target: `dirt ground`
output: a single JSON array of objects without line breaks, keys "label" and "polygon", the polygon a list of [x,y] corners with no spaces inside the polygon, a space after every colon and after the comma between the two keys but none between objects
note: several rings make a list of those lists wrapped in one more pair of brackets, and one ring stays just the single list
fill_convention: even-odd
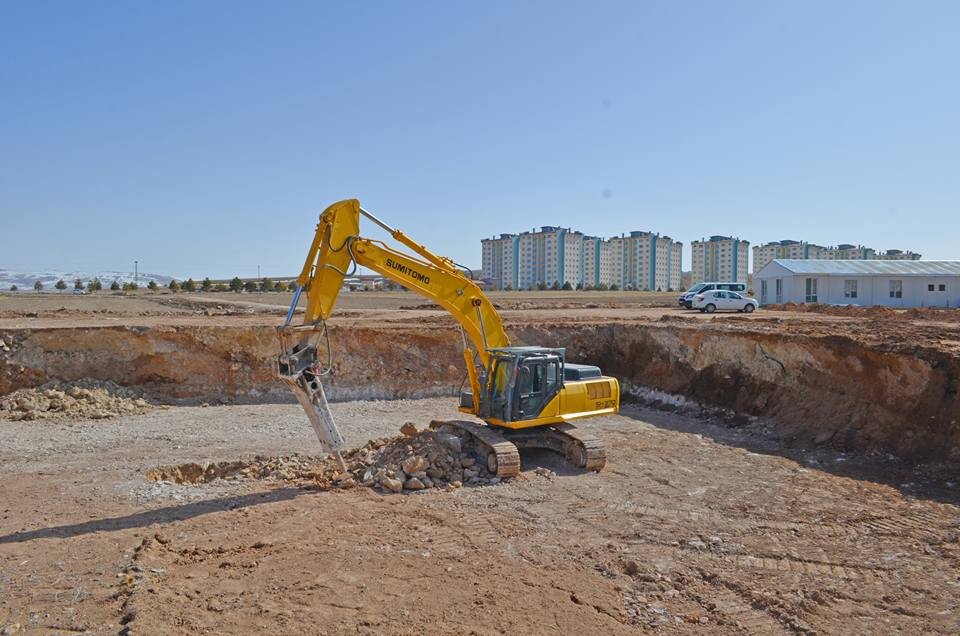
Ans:
[{"label": "dirt ground", "polygon": [[[524,453],[521,477],[494,485],[387,495],[363,487],[318,489],[291,482],[236,478],[195,485],[150,481],[146,473],[155,467],[316,453],[318,445],[300,407],[290,404],[161,408],[111,419],[0,420],[0,633],[61,633],[126,634],[287,632],[324,634],[671,633],[958,633],[960,625],[960,475],[946,467],[909,464],[886,455],[843,454],[826,446],[785,448],[772,426],[750,418],[721,419],[625,404],[621,414],[585,423],[607,444],[608,465],[600,474],[574,472],[548,453]],[[869,344],[875,351],[933,349],[951,359],[960,351],[960,312],[790,308],[711,316],[677,309],[674,294],[514,292],[493,294],[508,327],[648,323],[703,325],[701,330],[841,337]],[[290,294],[0,294],[0,350],[10,350],[4,330],[120,326],[164,329],[167,325],[274,325],[284,314]],[[453,400],[446,399],[346,402],[331,405],[351,447],[396,432],[400,424],[455,416]],[[451,318],[408,292],[343,294],[333,324],[407,329],[452,329]]]},{"label": "dirt ground", "polygon": [[[589,426],[606,442],[610,461],[602,473],[578,474],[545,453],[527,453],[520,478],[497,485],[386,496],[365,488],[317,491],[278,482],[235,479],[192,486],[150,482],[143,475],[155,465],[313,452],[317,445],[299,407],[287,405],[170,408],[112,420],[84,421],[3,422],[0,464],[5,493],[0,508],[0,628],[12,633],[372,633],[838,633],[955,633],[960,627],[960,492],[948,477],[882,457],[867,458],[798,449],[786,456],[759,424],[732,429],[717,422],[626,405],[621,415],[592,420]],[[452,416],[451,399],[339,403],[332,407],[351,445],[395,432],[397,423]]]}]

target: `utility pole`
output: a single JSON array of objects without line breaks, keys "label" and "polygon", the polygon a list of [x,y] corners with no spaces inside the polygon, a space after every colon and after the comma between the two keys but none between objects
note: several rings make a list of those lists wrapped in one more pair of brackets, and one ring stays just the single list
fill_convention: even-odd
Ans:
[{"label": "utility pole", "polygon": [[260,266],[258,263],[257,270],[258,272],[257,277],[258,281],[261,277],[260,272]]},{"label": "utility pole", "polygon": [[134,283],[138,285],[138,260],[134,260],[135,266],[135,279]]}]

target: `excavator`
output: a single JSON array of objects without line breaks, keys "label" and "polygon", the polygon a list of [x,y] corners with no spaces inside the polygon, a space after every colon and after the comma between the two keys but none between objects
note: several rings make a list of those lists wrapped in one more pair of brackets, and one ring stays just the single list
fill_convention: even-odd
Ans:
[{"label": "excavator", "polygon": [[[620,389],[616,378],[603,376],[598,367],[565,362],[565,348],[511,346],[498,311],[465,269],[450,259],[435,254],[365,210],[355,198],[332,203],[321,215],[284,322],[278,329],[281,352],[277,360],[278,377],[289,386],[304,409],[325,451],[335,455],[346,470],[340,451],[345,445],[328,405],[321,378],[332,368],[332,357],[326,321],[331,317],[345,277],[351,276],[359,265],[423,296],[448,311],[458,321],[464,341],[463,354],[469,387],[461,390],[458,410],[482,420],[485,424],[464,420],[448,421],[481,460],[486,459],[489,471],[502,478],[517,476],[520,470],[519,449],[539,448],[557,452],[575,467],[598,472],[606,463],[605,450],[598,439],[572,422],[583,418],[615,413],[619,410]],[[378,241],[360,236],[360,216],[375,223],[415,256]],[[303,324],[292,324],[303,291],[306,295]],[[326,338],[327,364],[321,364],[320,339]]]}]

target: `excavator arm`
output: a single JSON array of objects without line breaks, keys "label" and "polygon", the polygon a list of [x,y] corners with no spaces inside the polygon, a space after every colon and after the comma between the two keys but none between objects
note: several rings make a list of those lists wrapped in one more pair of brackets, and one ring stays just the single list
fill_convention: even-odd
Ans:
[{"label": "excavator arm", "polygon": [[[434,254],[396,229],[390,227],[363,209],[355,198],[332,204],[322,213],[305,262],[297,281],[297,289],[284,325],[279,328],[282,351],[278,361],[280,375],[291,387],[307,413],[321,441],[328,450],[338,452],[343,446],[343,440],[331,416],[322,387],[316,346],[310,344],[318,332],[325,333],[324,321],[331,316],[344,280],[358,266],[366,267],[438,304],[453,315],[472,344],[464,348],[464,358],[473,395],[479,395],[481,382],[473,356],[479,357],[481,370],[489,368],[490,350],[509,346],[509,341],[498,313],[482,290],[449,259]],[[416,254],[415,256],[396,250],[380,242],[359,236],[359,219],[362,214],[384,229],[398,242]],[[303,324],[295,327],[291,322],[303,290],[307,295]],[[474,415],[478,414],[479,403],[474,401]]]}]

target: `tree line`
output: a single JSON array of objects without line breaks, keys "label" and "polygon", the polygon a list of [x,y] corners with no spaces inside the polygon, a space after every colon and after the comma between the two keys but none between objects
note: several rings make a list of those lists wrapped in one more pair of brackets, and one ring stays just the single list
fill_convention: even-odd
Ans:
[{"label": "tree line", "polygon": [[[229,291],[238,292],[264,292],[269,291],[280,292],[291,291],[295,289],[296,283],[292,282],[274,281],[268,278],[264,278],[259,281],[250,280],[244,281],[238,277],[234,277],[228,284],[220,283],[215,283],[208,277],[199,283],[190,278],[180,282],[173,278],[166,287],[173,292],[224,292]],[[84,290],[89,293],[100,291],[104,288],[102,281],[98,277],[86,282],[78,278],[74,282],[73,290]],[[108,287],[110,291],[135,291],[141,287],[135,282],[126,282],[121,284],[118,280],[114,280]],[[52,286],[59,291],[67,290],[68,284],[61,278]],[[158,291],[161,287],[152,279],[147,283],[146,288],[151,291]],[[32,288],[38,292],[44,290],[44,283],[40,280],[36,280]],[[18,286],[14,284],[10,286],[10,291],[18,291]]]}]

